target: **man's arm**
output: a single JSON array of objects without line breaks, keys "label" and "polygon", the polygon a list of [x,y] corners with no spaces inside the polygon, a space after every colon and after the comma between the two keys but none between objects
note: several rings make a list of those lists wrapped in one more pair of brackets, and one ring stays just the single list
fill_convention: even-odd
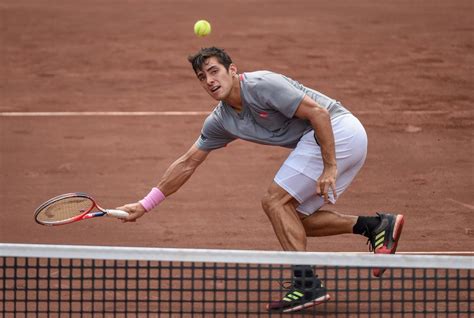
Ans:
[{"label": "man's arm", "polygon": [[165,196],[169,196],[178,190],[192,175],[196,169],[208,156],[209,152],[198,149],[194,144],[187,152],[170,165],[164,174],[157,187],[162,191]]},{"label": "man's arm", "polygon": [[[159,182],[157,187],[166,197],[177,191],[192,175],[196,169],[208,156],[209,152],[198,149],[194,144],[187,152],[170,165]],[[138,202],[117,207],[117,209],[125,211],[130,214],[124,222],[133,222],[140,217],[146,212],[145,208]]]},{"label": "man's arm", "polygon": [[337,198],[336,187],[337,165],[335,151],[335,144],[333,132],[329,114],[327,110],[321,107],[313,100],[307,96],[305,96],[297,109],[295,116],[302,119],[308,120],[311,124],[314,130],[318,142],[320,146],[324,165],[324,170],[318,181],[316,193],[324,197],[325,201],[329,203],[328,194],[328,190],[331,188],[335,199]]}]

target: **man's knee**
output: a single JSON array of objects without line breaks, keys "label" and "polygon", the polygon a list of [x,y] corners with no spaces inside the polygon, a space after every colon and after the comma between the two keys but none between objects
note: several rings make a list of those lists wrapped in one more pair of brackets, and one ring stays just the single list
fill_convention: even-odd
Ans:
[{"label": "man's knee", "polygon": [[273,194],[269,191],[267,191],[267,192],[263,197],[261,200],[261,204],[263,209],[267,215],[270,214],[273,209],[274,211],[278,204],[278,200],[276,200],[276,198],[274,194]]},{"label": "man's knee", "polygon": [[284,205],[289,204],[295,206],[296,201],[284,190],[279,186],[277,184],[273,183],[269,188],[266,193],[263,197],[261,201],[262,207],[267,215],[268,215],[284,206]]}]

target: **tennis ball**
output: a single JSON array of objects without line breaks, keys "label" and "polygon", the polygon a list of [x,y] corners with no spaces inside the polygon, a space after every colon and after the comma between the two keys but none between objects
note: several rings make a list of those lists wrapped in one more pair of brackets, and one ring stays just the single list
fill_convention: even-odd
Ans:
[{"label": "tennis ball", "polygon": [[211,26],[209,22],[205,20],[200,20],[196,22],[194,26],[194,32],[197,36],[202,37],[209,35],[211,32]]}]

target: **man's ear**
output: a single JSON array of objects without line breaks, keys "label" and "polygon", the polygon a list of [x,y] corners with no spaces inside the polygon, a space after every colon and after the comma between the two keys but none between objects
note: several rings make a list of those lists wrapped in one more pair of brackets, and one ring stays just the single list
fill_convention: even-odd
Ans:
[{"label": "man's ear", "polygon": [[237,67],[236,65],[232,63],[231,65],[230,63],[229,70],[230,74],[233,76],[235,76],[237,73]]}]

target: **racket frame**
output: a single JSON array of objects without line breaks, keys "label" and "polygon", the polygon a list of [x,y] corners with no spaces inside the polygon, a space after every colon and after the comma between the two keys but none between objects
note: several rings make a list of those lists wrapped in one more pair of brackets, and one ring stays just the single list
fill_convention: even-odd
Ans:
[{"label": "racket frame", "polygon": [[[92,197],[85,193],[79,192],[73,192],[59,195],[50,199],[39,206],[35,211],[34,218],[35,216],[35,221],[39,224],[47,226],[53,226],[64,225],[87,219],[104,216],[111,216],[119,218],[124,218],[129,215],[127,212],[119,210],[105,209],[99,206],[95,200]],[[67,198],[75,198],[73,197],[85,198],[91,201],[91,205],[90,209],[78,215],[71,218],[60,221],[55,221],[50,223],[41,221],[38,220],[38,215],[47,207],[59,201],[63,200]],[[91,212],[95,207],[98,211]]]}]

